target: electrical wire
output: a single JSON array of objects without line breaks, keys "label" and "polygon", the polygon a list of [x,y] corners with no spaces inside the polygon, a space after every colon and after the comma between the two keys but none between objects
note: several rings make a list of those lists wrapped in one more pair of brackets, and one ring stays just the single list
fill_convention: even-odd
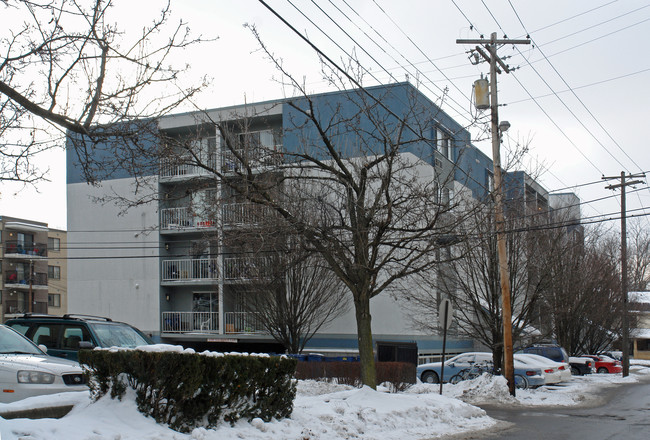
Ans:
[{"label": "electrical wire", "polygon": [[[609,138],[630,161],[640,170],[642,169],[625,151],[588,107],[572,88],[549,59],[538,45],[537,48],[541,54],[572,94],[602,130],[606,133]],[[549,88],[558,99],[562,102],[565,107],[576,119],[580,124],[605,151],[624,168],[626,168],[584,124],[568,107],[564,102],[548,83],[544,80],[537,70],[533,66],[529,64],[540,78]],[[523,22],[516,11],[511,0],[508,0],[508,2],[515,13],[523,29],[527,32],[527,30]],[[530,37],[532,42],[536,44],[534,39]]]}]

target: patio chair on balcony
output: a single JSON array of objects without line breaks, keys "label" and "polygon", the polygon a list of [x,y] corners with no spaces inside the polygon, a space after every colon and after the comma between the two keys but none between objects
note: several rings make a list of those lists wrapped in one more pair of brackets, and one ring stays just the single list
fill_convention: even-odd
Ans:
[{"label": "patio chair on balcony", "polygon": [[211,328],[212,317],[207,319],[200,323],[200,329],[201,331],[210,330]]}]

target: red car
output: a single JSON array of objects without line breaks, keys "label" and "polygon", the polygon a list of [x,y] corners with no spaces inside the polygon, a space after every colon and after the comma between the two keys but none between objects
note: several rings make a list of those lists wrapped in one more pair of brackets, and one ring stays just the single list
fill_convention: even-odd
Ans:
[{"label": "red car", "polygon": [[601,355],[584,355],[583,357],[587,357],[592,359],[596,362],[594,367],[597,373],[622,373],[622,366],[620,361],[614,359],[607,356]]}]

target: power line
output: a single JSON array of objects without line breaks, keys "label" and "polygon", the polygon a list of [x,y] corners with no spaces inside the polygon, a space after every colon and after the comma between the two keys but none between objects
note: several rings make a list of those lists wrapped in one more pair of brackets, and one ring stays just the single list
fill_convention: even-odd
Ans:
[{"label": "power line", "polygon": [[531,32],[536,33],[541,31],[573,19],[602,8],[617,2],[619,0],[613,0],[588,10],[569,17],[558,21],[553,23],[534,30]]},{"label": "power line", "polygon": [[[542,50],[539,46],[537,48],[544,58],[545,59],[572,94],[597,124],[607,135],[628,159],[641,170],[641,168],[625,151],[582,100],[575,92]],[[538,75],[565,107],[576,119],[580,124],[598,143],[618,163],[625,168],[625,167],[584,124],[568,107],[555,91],[552,88],[542,77],[536,69],[529,63],[537,75]],[[508,2],[515,13],[524,30],[527,32],[527,30],[516,11],[511,0],[508,0]],[[536,44],[533,38],[531,37],[531,41]],[[521,52],[517,47],[518,52]]]},{"label": "power line", "polygon": [[[578,90],[584,88],[590,87],[613,81],[625,78],[632,76],[650,71],[650,68],[646,68],[641,70],[607,79],[579,86],[575,86],[571,89]],[[508,102],[507,105],[511,105],[532,100],[529,98],[522,99]],[[532,99],[538,99],[547,97],[554,96],[554,93],[547,93],[549,94],[539,95]],[[565,93],[572,90],[570,89],[564,89],[555,93]]]},{"label": "power line", "polygon": [[[634,13],[646,8],[650,7],[650,5],[645,5],[633,10],[627,12],[623,14],[613,17],[601,22],[563,36],[550,41],[544,42],[543,46],[547,46],[558,41],[562,40],[586,31],[611,22],[618,19]],[[518,14],[509,0],[509,2],[519,21],[522,22]],[[527,33],[528,31],[524,28]]]}]

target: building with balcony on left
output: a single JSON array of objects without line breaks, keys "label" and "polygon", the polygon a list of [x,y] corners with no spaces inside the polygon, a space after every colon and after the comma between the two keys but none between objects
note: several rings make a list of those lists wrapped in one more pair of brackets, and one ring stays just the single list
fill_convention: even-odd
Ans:
[{"label": "building with balcony on left", "polygon": [[[50,288],[48,284],[48,275],[51,270],[49,260],[48,243],[60,243],[61,238],[66,236],[65,231],[50,231],[46,223],[5,216],[0,216],[0,297],[1,305],[0,312],[2,321],[24,313],[49,313],[48,303],[59,305],[51,310],[55,312],[64,312],[60,305],[66,303],[65,299],[67,288],[63,285],[58,285],[55,303],[50,297]],[[62,265],[65,273],[65,263],[60,263],[56,272],[59,278],[65,280],[65,275],[61,275]],[[55,253],[60,252],[60,246],[57,245]]]}]

